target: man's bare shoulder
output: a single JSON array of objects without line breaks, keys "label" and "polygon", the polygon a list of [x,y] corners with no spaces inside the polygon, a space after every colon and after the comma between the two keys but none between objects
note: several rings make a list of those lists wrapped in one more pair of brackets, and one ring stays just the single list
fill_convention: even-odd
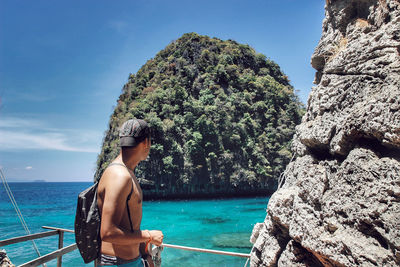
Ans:
[{"label": "man's bare shoulder", "polygon": [[104,172],[100,180],[99,187],[100,188],[105,188],[109,189],[113,188],[117,190],[121,190],[127,187],[131,182],[131,177],[129,172],[124,166],[118,165],[112,165],[114,166],[109,166]]}]

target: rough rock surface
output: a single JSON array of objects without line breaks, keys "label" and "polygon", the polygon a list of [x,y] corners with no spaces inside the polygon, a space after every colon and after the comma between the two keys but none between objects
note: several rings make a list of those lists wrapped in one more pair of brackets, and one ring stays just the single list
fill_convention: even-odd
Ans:
[{"label": "rough rock surface", "polygon": [[307,112],[297,129],[292,145],[297,157],[287,167],[281,186],[272,196],[269,202],[265,222],[255,226],[251,239],[254,244],[251,254],[251,266],[400,266],[400,0],[329,0],[326,5],[326,16],[324,20],[322,37],[311,59],[311,64],[317,71],[315,79],[317,86],[313,88],[308,100]]},{"label": "rough rock surface", "polygon": [[11,263],[10,259],[9,259],[5,250],[3,249],[4,250],[0,250],[0,267],[15,267],[15,265]]}]

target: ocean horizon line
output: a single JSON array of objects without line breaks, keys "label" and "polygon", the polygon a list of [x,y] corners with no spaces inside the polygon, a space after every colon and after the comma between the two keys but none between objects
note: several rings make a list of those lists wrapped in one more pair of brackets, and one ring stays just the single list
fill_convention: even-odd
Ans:
[{"label": "ocean horizon line", "polygon": [[57,181],[49,180],[51,181],[45,180],[16,180],[10,179],[6,182],[11,183],[89,183],[94,181],[92,180],[93,181],[88,180],[86,181],[82,180],[64,181]]}]

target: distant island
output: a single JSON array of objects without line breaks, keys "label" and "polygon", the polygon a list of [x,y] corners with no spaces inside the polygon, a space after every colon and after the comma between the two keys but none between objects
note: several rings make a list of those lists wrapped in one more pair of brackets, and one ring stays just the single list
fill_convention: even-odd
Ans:
[{"label": "distant island", "polygon": [[38,183],[42,183],[47,181],[43,179],[38,179],[33,181],[33,182]]},{"label": "distant island", "polygon": [[295,129],[305,111],[287,77],[277,64],[247,45],[231,40],[224,41],[195,33],[187,33],[169,45],[146,63],[136,74],[131,74],[123,89],[109,123],[98,160],[95,179],[99,178],[106,167],[119,154],[118,137],[118,130],[124,121],[131,118],[141,118],[149,122],[152,128],[152,146],[149,160],[140,164],[136,170],[137,177],[142,178],[141,182],[145,197],[216,197],[260,194],[265,195],[276,190],[279,176],[292,156],[290,145]]}]

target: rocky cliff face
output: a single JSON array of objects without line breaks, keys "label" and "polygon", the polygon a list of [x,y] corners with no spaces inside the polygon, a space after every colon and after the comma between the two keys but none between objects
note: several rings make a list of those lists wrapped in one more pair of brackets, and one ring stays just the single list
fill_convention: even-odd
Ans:
[{"label": "rocky cliff face", "polygon": [[311,59],[312,66],[317,70],[314,87],[309,97],[307,111],[296,131],[293,143],[296,159],[287,166],[281,186],[270,199],[265,222],[255,226],[251,240],[254,244],[250,266],[400,266],[400,2],[396,0],[327,0],[322,37]]},{"label": "rocky cliff face", "polygon": [[1,250],[0,251],[0,267],[15,267],[15,265],[11,263],[10,259],[9,259],[5,250],[3,249]]}]

